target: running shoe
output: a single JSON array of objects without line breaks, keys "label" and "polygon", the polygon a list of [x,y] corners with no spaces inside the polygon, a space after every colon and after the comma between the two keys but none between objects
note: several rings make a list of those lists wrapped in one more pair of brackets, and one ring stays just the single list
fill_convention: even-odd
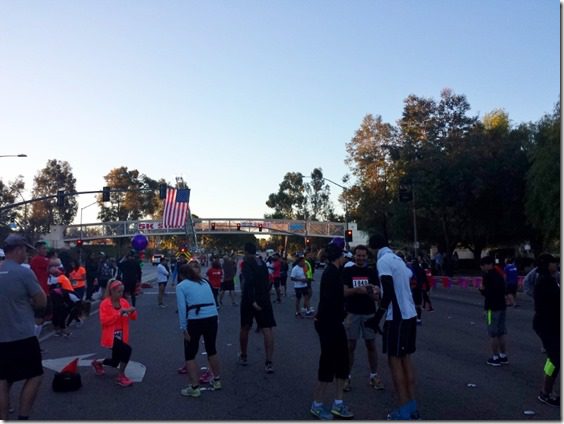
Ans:
[{"label": "running shoe", "polygon": [[509,361],[507,356],[503,357],[499,357],[499,363],[503,365],[505,365],[509,364]]},{"label": "running shoe", "polygon": [[555,398],[543,393],[544,392],[540,392],[537,398],[539,401],[548,405],[551,406],[559,407],[560,405],[560,398]]},{"label": "running shoe", "polygon": [[239,365],[246,366],[248,364],[247,355],[239,354],[238,359],[238,361]]},{"label": "running shoe", "polygon": [[354,415],[349,409],[344,402],[336,406],[334,402],[331,409],[331,413],[335,416],[345,419],[351,419],[355,416]]},{"label": "running shoe", "polygon": [[269,374],[270,374],[274,373],[274,370],[273,365],[271,361],[269,361],[265,363],[265,372]]},{"label": "running shoe", "polygon": [[418,326],[422,326],[422,321],[421,319],[417,319],[416,322],[416,323]]},{"label": "running shoe", "polygon": [[213,378],[213,374],[208,370],[207,370],[203,372],[199,378],[199,382],[203,384],[205,383],[209,383]]},{"label": "running shoe", "polygon": [[370,377],[369,382],[370,386],[377,390],[384,390],[384,385],[379,375],[377,373],[376,376],[372,377]]},{"label": "running shoe", "polygon": [[195,387],[189,386],[181,390],[181,395],[187,397],[199,397],[201,394],[200,388],[199,387]]},{"label": "running shoe", "polygon": [[177,372],[180,374],[187,374],[188,371],[186,365],[183,366],[177,369]]},{"label": "running shoe", "polygon": [[133,385],[133,382],[127,377],[123,374],[120,374],[116,379],[116,383],[121,386],[124,387],[128,387]]},{"label": "running shoe", "polygon": [[219,390],[222,389],[222,384],[220,379],[219,379],[214,378],[209,381],[210,386],[215,390]]},{"label": "running shoe", "polygon": [[486,362],[488,365],[497,367],[501,366],[500,359],[498,358],[490,357]]},{"label": "running shoe", "polygon": [[310,413],[321,420],[332,420],[333,418],[333,414],[324,407],[324,405],[316,406],[312,405],[310,409]]},{"label": "running shoe", "polygon": [[350,377],[346,379],[345,384],[343,389],[346,393],[347,392],[351,391],[352,387],[351,383],[351,379]]},{"label": "running shoe", "polygon": [[296,312],[295,315],[296,318],[303,318],[303,317],[302,313],[298,312]]},{"label": "running shoe", "polygon": [[105,371],[103,366],[99,361],[95,360],[94,359],[91,363],[91,364],[94,369],[95,373],[97,376],[101,376],[105,374]]}]

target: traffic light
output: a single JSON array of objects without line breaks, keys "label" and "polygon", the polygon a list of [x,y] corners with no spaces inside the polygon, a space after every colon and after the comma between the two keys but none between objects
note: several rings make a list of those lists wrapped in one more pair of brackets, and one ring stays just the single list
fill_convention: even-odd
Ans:
[{"label": "traffic light", "polygon": [[263,224],[261,222],[258,226],[259,232],[262,232],[263,228]]},{"label": "traffic light", "polygon": [[105,202],[109,202],[110,200],[110,187],[106,186],[104,186],[102,192],[102,201]]},{"label": "traffic light", "polygon": [[237,228],[237,231],[240,231],[241,229],[241,224],[239,223],[236,224]]},{"label": "traffic light", "polygon": [[167,184],[160,184],[159,187],[159,199],[163,200],[166,199],[167,188]]},{"label": "traffic light", "polygon": [[311,240],[308,238],[306,238],[305,242],[306,246],[309,246],[307,247],[311,246]]},{"label": "traffic light", "polygon": [[187,251],[186,247],[181,247],[180,251],[183,253],[185,253]]},{"label": "traffic light", "polygon": [[64,207],[64,199],[65,195],[64,190],[58,190],[57,192],[56,199],[56,203],[57,207],[62,208]]},{"label": "traffic light", "polygon": [[83,240],[77,240],[76,242],[76,246],[80,248],[81,247],[83,246]]},{"label": "traffic light", "polygon": [[351,229],[347,229],[345,233],[345,241],[348,242],[352,242],[353,240],[353,233]]},{"label": "traffic light", "polygon": [[211,223],[211,230],[214,231],[215,231],[215,223]]}]

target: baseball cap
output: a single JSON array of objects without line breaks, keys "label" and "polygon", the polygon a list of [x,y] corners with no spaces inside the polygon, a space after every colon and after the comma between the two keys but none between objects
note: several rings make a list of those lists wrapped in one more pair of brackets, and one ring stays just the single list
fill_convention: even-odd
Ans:
[{"label": "baseball cap", "polygon": [[28,243],[26,239],[22,236],[18,234],[9,234],[4,241],[3,245],[3,249],[9,249],[17,247],[24,246],[31,249],[35,249],[32,245]]}]

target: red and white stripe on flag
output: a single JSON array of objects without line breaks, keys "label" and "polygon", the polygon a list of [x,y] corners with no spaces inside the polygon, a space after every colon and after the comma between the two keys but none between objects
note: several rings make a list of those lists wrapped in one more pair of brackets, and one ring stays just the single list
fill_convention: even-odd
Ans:
[{"label": "red and white stripe on flag", "polygon": [[163,224],[164,228],[179,228],[185,225],[187,210],[188,212],[188,202],[178,202],[176,198],[177,196],[177,190],[174,188],[167,188],[166,197],[164,201]]}]

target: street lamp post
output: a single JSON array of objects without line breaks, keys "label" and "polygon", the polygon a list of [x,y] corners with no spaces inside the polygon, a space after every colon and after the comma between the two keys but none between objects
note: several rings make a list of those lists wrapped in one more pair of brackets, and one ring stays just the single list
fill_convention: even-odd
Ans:
[{"label": "street lamp post", "polygon": [[[348,207],[347,200],[346,196],[343,196],[344,202],[345,223],[345,234],[348,229],[349,229],[348,222]],[[322,179],[335,185],[339,187],[345,192],[349,189],[348,188],[340,184],[335,182],[330,179],[323,176]],[[311,178],[310,176],[306,176],[300,173],[302,176],[302,178]]]},{"label": "street lamp post", "polygon": [[81,208],[80,213],[80,238],[82,241],[83,235],[83,210],[97,203],[97,201],[94,202],[86,206]]}]

